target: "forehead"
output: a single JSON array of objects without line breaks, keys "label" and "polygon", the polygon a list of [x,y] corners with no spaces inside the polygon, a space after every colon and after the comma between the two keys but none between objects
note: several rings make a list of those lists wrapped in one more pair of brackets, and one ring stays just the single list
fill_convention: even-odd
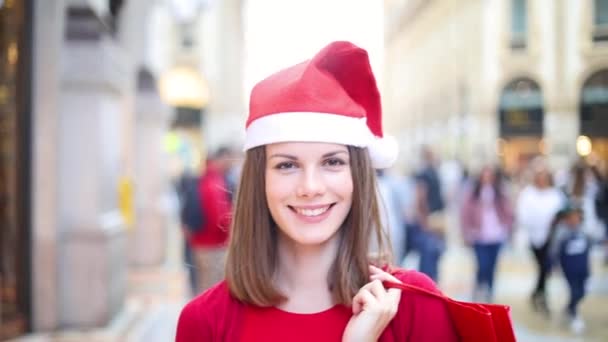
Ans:
[{"label": "forehead", "polygon": [[344,152],[348,153],[348,149],[346,145],[329,143],[309,142],[284,142],[280,143],[275,143],[266,145],[266,153],[268,157],[278,154],[284,154],[297,157],[312,156],[322,156],[328,153],[335,153]]}]

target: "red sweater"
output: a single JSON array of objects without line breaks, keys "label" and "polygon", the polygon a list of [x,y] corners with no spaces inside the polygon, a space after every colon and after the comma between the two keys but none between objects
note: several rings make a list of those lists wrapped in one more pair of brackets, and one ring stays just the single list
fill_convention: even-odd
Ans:
[{"label": "red sweater", "polygon": [[199,191],[201,198],[201,209],[205,220],[202,228],[192,235],[190,242],[193,247],[220,247],[226,245],[229,237],[229,228],[231,221],[231,204],[227,186],[223,174],[211,161],[207,166],[205,173],[201,179],[199,185]]},{"label": "red sweater", "polygon": [[[243,331],[251,337],[251,324],[264,319],[264,317],[252,317],[258,310],[233,298],[230,294],[226,282],[221,282],[197,297],[184,307],[180,316],[177,327],[176,342],[212,341],[246,341]],[[398,312],[379,339],[380,342],[406,341],[427,342],[441,341],[445,342],[458,341],[457,333],[450,319],[447,306],[442,300],[435,297],[411,291],[403,291]],[[351,312],[338,308],[333,308],[332,327],[312,326],[308,329],[302,329],[313,321],[317,324],[326,312],[311,315],[307,318],[297,319],[290,318],[283,320],[282,324],[290,324],[291,328],[283,326],[279,329],[274,325],[267,325],[265,329],[273,329],[265,340],[298,340],[301,331],[307,331],[306,340],[323,341],[337,341],[336,336],[341,336]],[[394,275],[403,282],[439,293],[431,279],[421,273],[414,271],[397,270]],[[274,316],[282,313],[277,309],[274,314],[266,309],[260,309]],[[256,333],[264,332],[260,328]],[[326,328],[332,330],[326,332]]]}]

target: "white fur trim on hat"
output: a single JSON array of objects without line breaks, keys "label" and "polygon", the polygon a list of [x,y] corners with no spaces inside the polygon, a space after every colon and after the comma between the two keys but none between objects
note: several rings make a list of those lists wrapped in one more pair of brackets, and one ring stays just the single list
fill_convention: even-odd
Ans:
[{"label": "white fur trim on hat", "polygon": [[258,118],[250,124],[246,131],[244,151],[262,145],[281,142],[319,142],[332,143],[362,147],[368,147],[373,167],[378,169],[390,167],[397,157],[397,144],[395,139],[391,137],[378,138],[373,135],[366,124],[366,119],[328,113],[294,112],[277,113]]},{"label": "white fur trim on hat", "polygon": [[368,147],[372,164],[375,169],[384,169],[388,168],[392,166],[396,160],[398,156],[398,145],[397,140],[392,136],[386,135],[382,138],[375,138],[373,141]]}]

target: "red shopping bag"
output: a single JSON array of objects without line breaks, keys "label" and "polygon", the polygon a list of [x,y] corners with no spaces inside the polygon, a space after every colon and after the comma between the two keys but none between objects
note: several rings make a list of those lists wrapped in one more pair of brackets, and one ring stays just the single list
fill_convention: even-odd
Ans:
[{"label": "red shopping bag", "polygon": [[436,297],[444,301],[448,308],[451,319],[459,335],[461,341],[466,342],[512,342],[516,341],[511,319],[510,314],[510,307],[505,305],[463,302],[452,299],[444,295],[432,292],[422,288],[413,285],[390,282],[385,282],[385,288],[397,288],[407,291],[413,291]]}]

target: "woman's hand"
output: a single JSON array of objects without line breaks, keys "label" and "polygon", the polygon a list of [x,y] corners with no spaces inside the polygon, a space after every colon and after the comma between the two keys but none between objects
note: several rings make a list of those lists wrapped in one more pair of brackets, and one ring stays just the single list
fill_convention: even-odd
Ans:
[{"label": "woman's hand", "polygon": [[354,297],[352,306],[353,314],[345,329],[342,340],[344,342],[349,342],[353,341],[360,342],[376,341],[397,313],[399,303],[401,295],[401,290],[397,289],[385,289],[382,282],[387,281],[401,283],[398,279],[376,267],[370,266],[370,282],[363,286]]}]

